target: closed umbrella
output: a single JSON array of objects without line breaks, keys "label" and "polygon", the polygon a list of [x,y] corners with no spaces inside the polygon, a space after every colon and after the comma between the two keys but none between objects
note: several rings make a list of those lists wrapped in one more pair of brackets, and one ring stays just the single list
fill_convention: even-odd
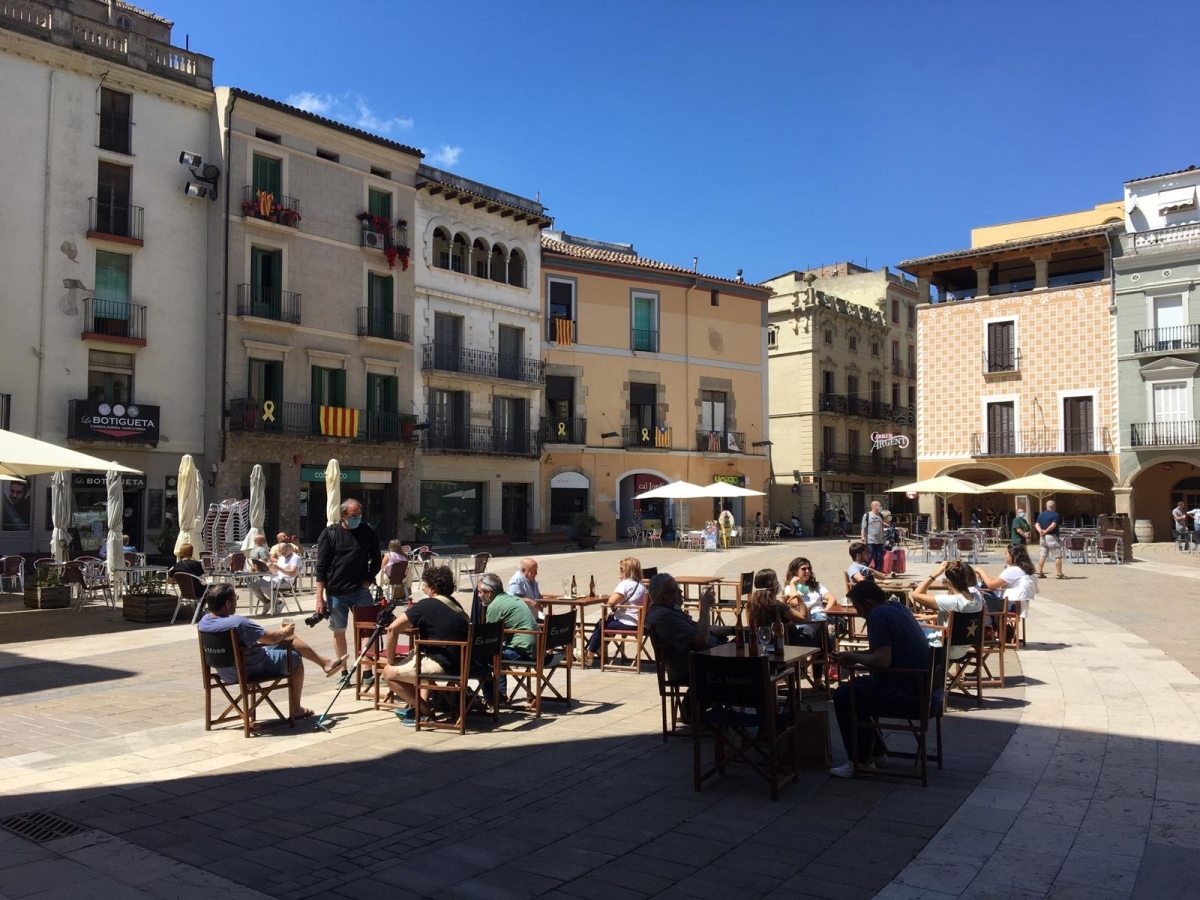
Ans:
[{"label": "closed umbrella", "polygon": [[122,528],[124,505],[122,476],[118,471],[109,471],[106,476],[107,498],[107,516],[108,532],[106,542],[106,561],[110,584],[116,584],[114,570],[124,565],[122,534]]},{"label": "closed umbrella", "polygon": [[67,527],[71,519],[71,508],[70,493],[67,486],[67,475],[60,470],[52,475],[52,491],[51,510],[53,530],[52,535],[52,548],[55,559],[59,562],[64,562],[68,559],[70,538]]},{"label": "closed umbrella", "polygon": [[250,478],[250,490],[249,509],[250,527],[241,545],[242,551],[249,551],[254,545],[255,538],[262,532],[265,516],[265,475],[261,465],[255,464],[252,470]]},{"label": "closed umbrella", "polygon": [[191,454],[185,454],[181,460],[177,479],[179,528],[179,532],[174,549],[174,554],[178,559],[180,547],[185,543],[197,547],[200,530],[196,528],[196,522],[200,514],[200,506],[202,499],[198,491],[198,474]]},{"label": "closed umbrella", "polygon": [[334,525],[339,523],[341,515],[340,509],[341,503],[341,475],[339,461],[331,458],[326,467],[325,474],[327,521],[327,525]]}]

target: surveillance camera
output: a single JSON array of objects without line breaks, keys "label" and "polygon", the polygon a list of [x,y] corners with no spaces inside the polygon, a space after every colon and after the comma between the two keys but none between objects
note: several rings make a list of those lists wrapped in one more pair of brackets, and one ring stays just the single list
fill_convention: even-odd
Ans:
[{"label": "surveillance camera", "polygon": [[184,151],[180,153],[179,161],[181,165],[192,167],[197,167],[201,165],[202,161],[201,155]]}]

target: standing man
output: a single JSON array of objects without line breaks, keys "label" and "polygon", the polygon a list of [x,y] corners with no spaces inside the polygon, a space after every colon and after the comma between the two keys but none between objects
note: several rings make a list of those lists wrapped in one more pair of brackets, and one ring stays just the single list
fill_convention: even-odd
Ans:
[{"label": "standing man", "polygon": [[1185,501],[1180,500],[1172,511],[1172,515],[1174,522],[1175,537],[1177,548],[1185,547],[1189,539],[1188,534],[1188,522]]},{"label": "standing man", "polygon": [[1062,579],[1066,577],[1062,571],[1062,546],[1059,533],[1060,527],[1060,517],[1056,510],[1056,501],[1047,501],[1043,512],[1039,514],[1035,523],[1035,527],[1039,535],[1040,547],[1037,573],[1039,578],[1045,578],[1044,568],[1047,557],[1054,558],[1057,578]]},{"label": "standing man", "polygon": [[1018,507],[1010,529],[1010,546],[1026,546],[1031,536],[1030,526],[1025,516],[1025,509],[1022,507]]},{"label": "standing man", "polygon": [[542,596],[537,582],[538,564],[535,559],[527,557],[519,560],[518,569],[509,580],[507,587],[507,594],[527,600],[540,600]]},{"label": "standing man", "polygon": [[860,540],[868,545],[869,555],[868,565],[875,570],[883,570],[884,546],[884,521],[881,511],[881,501],[875,500],[870,503],[869,511],[864,514],[860,526]]},{"label": "standing man", "polygon": [[[341,503],[339,523],[326,527],[319,536],[315,582],[316,612],[328,614],[337,656],[344,659],[347,653],[346,628],[352,606],[370,605],[373,601],[370,588],[379,569],[381,557],[379,541],[372,528],[362,522],[362,507],[358,500],[350,499]],[[343,669],[343,680],[348,680],[352,674]]]}]

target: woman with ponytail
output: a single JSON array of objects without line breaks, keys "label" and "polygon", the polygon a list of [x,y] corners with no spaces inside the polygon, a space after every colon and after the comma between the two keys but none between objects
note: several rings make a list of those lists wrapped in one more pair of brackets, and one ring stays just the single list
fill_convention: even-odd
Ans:
[{"label": "woman with ponytail", "polygon": [[[984,609],[984,597],[980,590],[976,573],[972,567],[959,558],[944,563],[921,583],[912,595],[913,600],[938,614],[937,623],[944,626],[947,622],[949,612],[977,613]],[[950,590],[946,593],[935,595],[930,592],[934,580],[943,575]],[[949,654],[951,659],[958,659],[967,654],[970,646],[952,646]]]}]

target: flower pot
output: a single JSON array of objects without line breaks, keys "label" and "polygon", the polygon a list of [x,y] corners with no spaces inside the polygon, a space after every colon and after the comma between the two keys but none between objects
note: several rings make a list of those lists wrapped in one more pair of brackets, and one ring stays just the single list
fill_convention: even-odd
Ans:
[{"label": "flower pot", "polygon": [[577,535],[574,540],[581,550],[587,550],[594,549],[600,541],[600,535]]},{"label": "flower pot", "polygon": [[277,215],[269,215],[268,217],[268,221],[275,223],[279,220],[278,219]]},{"label": "flower pot", "polygon": [[24,607],[31,609],[53,609],[66,608],[70,606],[71,596],[70,588],[67,584],[48,587],[41,587],[34,585],[27,585],[24,590]]},{"label": "flower pot", "polygon": [[176,607],[177,598],[171,594],[157,593],[158,594],[126,595],[122,598],[122,615],[125,620],[142,623],[165,622],[170,620]]}]

